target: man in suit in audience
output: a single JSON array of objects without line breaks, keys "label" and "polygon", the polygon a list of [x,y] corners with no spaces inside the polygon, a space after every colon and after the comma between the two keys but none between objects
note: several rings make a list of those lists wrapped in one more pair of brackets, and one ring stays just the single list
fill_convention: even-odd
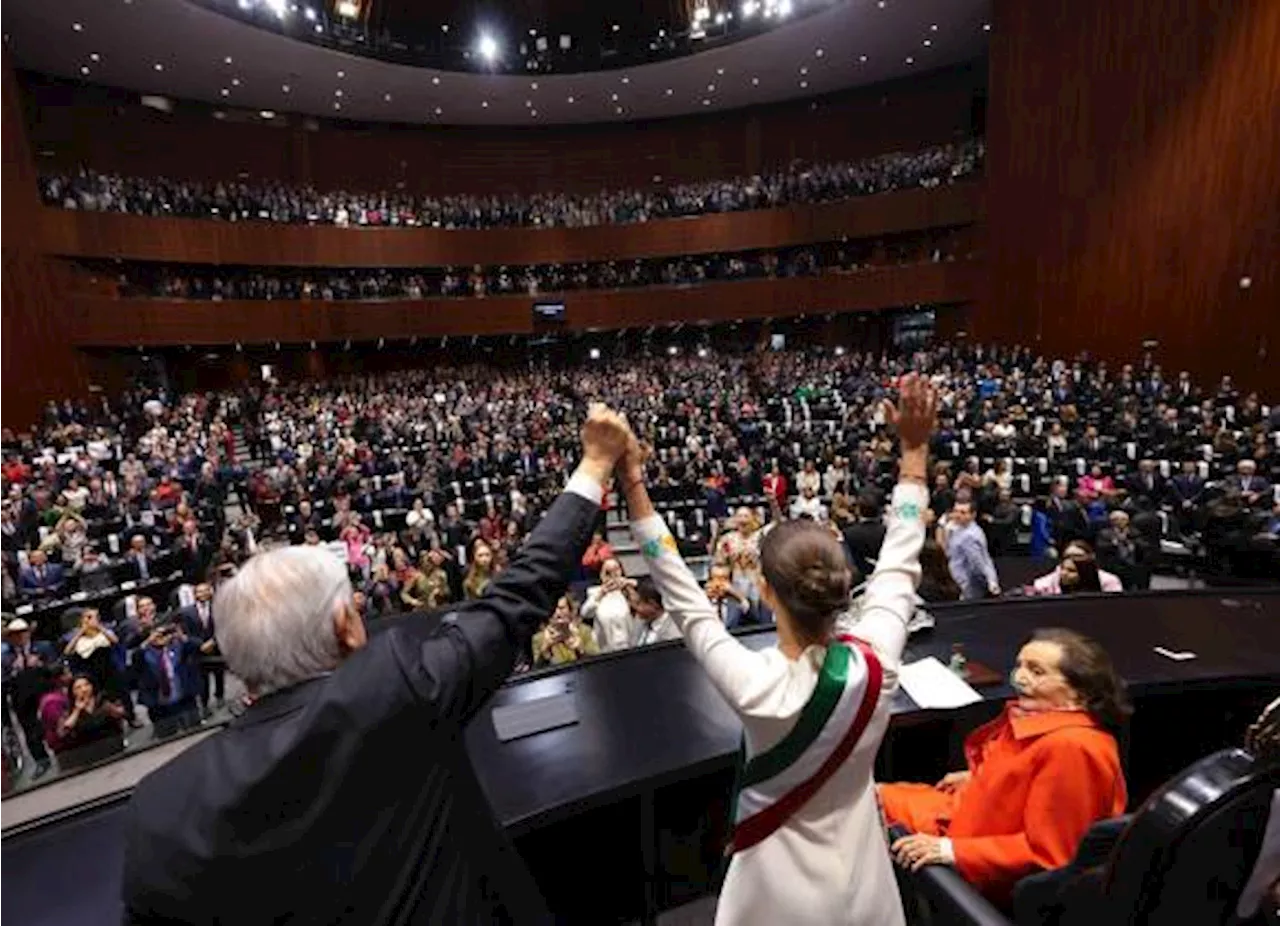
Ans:
[{"label": "man in suit in audience", "polygon": [[123,557],[128,579],[137,582],[145,582],[162,577],[159,559],[149,547],[145,535],[137,534],[130,539],[130,546]]},{"label": "man in suit in audience", "polygon": [[[344,564],[321,550],[294,545],[255,556],[219,590],[215,603],[217,638],[230,670],[244,680],[253,703],[227,730],[188,749],[142,781],[133,794],[126,830],[123,887],[126,922],[140,924],[201,921],[238,924],[306,922],[486,924],[550,922],[545,903],[489,807],[467,757],[463,730],[510,674],[517,658],[560,597],[589,540],[605,487],[633,435],[619,416],[596,406],[583,429],[583,460],[566,488],[484,596],[459,606],[440,620],[410,613],[370,640],[352,604],[353,592]],[[415,761],[405,761],[406,742],[418,748]],[[228,890],[227,873],[235,871],[235,890]]]},{"label": "man in suit in audience", "polygon": [[62,589],[65,583],[65,575],[62,565],[48,562],[46,553],[42,550],[35,550],[30,554],[28,565],[20,570],[19,579],[20,590],[26,595],[36,597],[53,595]]},{"label": "man in suit in audience", "polygon": [[213,614],[213,590],[209,582],[201,582],[193,589],[194,599],[192,604],[180,610],[179,615],[188,636],[199,643],[198,661],[200,666],[201,684],[197,694],[202,712],[208,713],[211,693],[220,707],[224,700],[226,667],[217,645],[215,625]]},{"label": "man in suit in audience", "polygon": [[180,536],[175,543],[174,552],[176,568],[181,570],[185,581],[191,583],[202,581],[213,553],[211,546],[200,531],[198,523],[192,517],[183,522]]},{"label": "man in suit in audience", "polygon": [[1194,460],[1183,461],[1181,472],[1170,480],[1167,498],[1168,503],[1174,508],[1174,513],[1181,530],[1185,533],[1193,529],[1197,510],[1204,500],[1205,482],[1198,474],[1197,464]]},{"label": "man in suit in audience", "polygon": [[1144,459],[1139,462],[1138,472],[1127,479],[1126,488],[1130,499],[1145,498],[1154,503],[1161,501],[1165,496],[1167,489],[1163,478],[1158,471],[1154,460]]},{"label": "man in suit in audience", "polygon": [[878,559],[880,549],[883,544],[886,529],[880,517],[880,506],[877,499],[869,493],[865,492],[859,495],[856,504],[858,520],[843,531],[844,540],[854,565],[863,577],[869,577],[874,570],[874,561]]},{"label": "man in suit in audience", "polygon": [[1253,508],[1261,504],[1265,506],[1270,502],[1271,487],[1265,479],[1256,475],[1257,465],[1252,458],[1238,461],[1236,476],[1224,481],[1224,488],[1235,488],[1239,490],[1241,499],[1247,507]]},{"label": "man in suit in audience", "polygon": [[632,615],[639,620],[640,626],[632,645],[637,647],[681,638],[682,634],[665,609],[661,596],[651,578],[646,576],[639,579],[631,595]]}]

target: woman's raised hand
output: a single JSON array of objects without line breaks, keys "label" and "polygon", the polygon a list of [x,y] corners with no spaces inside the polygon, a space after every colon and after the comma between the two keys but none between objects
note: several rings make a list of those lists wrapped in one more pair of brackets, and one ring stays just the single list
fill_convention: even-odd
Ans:
[{"label": "woman's raised hand", "polygon": [[928,442],[936,427],[937,392],[926,377],[913,373],[904,378],[899,388],[899,401],[896,405],[888,400],[884,402],[885,420],[896,427],[903,455],[916,450],[927,449]]}]

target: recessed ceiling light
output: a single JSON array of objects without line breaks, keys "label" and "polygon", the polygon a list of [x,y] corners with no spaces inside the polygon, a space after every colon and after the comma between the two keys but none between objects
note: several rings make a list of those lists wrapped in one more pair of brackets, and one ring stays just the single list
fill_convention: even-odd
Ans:
[{"label": "recessed ceiling light", "polygon": [[532,108],[532,101],[527,99],[525,104],[527,108]]},{"label": "recessed ceiling light", "polygon": [[334,93],[335,96],[340,98],[343,96],[343,92],[341,89],[337,89]]},{"label": "recessed ceiling light", "polygon": [[489,104],[487,100],[486,100],[481,103],[482,108],[488,108]]},{"label": "recessed ceiling light", "polygon": [[815,51],[815,57],[820,58],[824,56],[825,52],[824,48],[817,48]]},{"label": "recessed ceiling light", "polygon": [[445,33],[449,33],[449,26],[447,23],[441,25],[441,31]]},{"label": "recessed ceiling light", "polygon": [[335,102],[333,105],[334,110],[341,110],[341,105],[339,102]]},{"label": "recessed ceiling light", "polygon": [[566,99],[569,104],[573,104],[575,100],[574,96],[570,96]]},{"label": "recessed ceiling light", "polygon": [[616,32],[620,31],[620,25],[616,23],[612,25],[612,32]]},{"label": "recessed ceiling light", "polygon": [[930,29],[931,31],[936,32],[937,32],[939,28],[937,24],[931,24]]},{"label": "recessed ceiling light", "polygon": [[808,81],[803,80],[799,82],[800,89],[807,89],[808,85]]},{"label": "recessed ceiling light", "polygon": [[163,71],[163,64],[159,63],[154,63],[154,70],[158,72]]},{"label": "recessed ceiling light", "polygon": [[708,84],[708,92],[715,92],[716,86],[713,82],[712,84]]},{"label": "recessed ceiling light", "polygon": [[314,31],[318,34],[323,34],[323,26],[317,23],[314,27]]},{"label": "recessed ceiling light", "polygon": [[879,0],[877,5],[879,9],[883,9],[887,6],[886,0]]},{"label": "recessed ceiling light", "polygon": [[231,83],[234,86],[239,86],[240,82],[239,78],[232,78]]},{"label": "recessed ceiling light", "polygon": [[611,96],[611,100],[615,102],[618,101],[619,97],[617,93],[612,93]]},{"label": "recessed ceiling light", "polygon": [[437,115],[441,115],[443,111],[441,107],[437,106],[433,112]]},{"label": "recessed ceiling light", "polygon": [[90,54],[90,60],[94,62],[100,61],[100,55],[96,52]]},{"label": "recessed ceiling light", "polygon": [[390,93],[386,93],[385,95],[384,93],[384,101],[389,102],[392,100],[392,96]]},{"label": "recessed ceiling light", "polygon": [[433,77],[432,81],[433,85],[437,85],[438,86],[441,82],[439,77]]},{"label": "recessed ceiling light", "polygon": [[987,32],[991,31],[991,24],[988,23],[984,23],[982,29],[983,27],[983,31],[987,31]]},{"label": "recessed ceiling light", "polygon": [[83,75],[87,75],[91,72],[88,66],[82,66],[80,69],[80,73]]},{"label": "recessed ceiling light", "polygon": [[229,88],[221,88],[220,93],[223,97],[229,96],[230,92]]},{"label": "recessed ceiling light", "polygon": [[801,67],[798,72],[802,75],[807,75],[808,71],[808,67]]},{"label": "recessed ceiling light", "polygon": [[673,89],[669,88],[668,87],[665,91],[665,95],[670,97],[673,93]]},{"label": "recessed ceiling light", "polygon": [[341,79],[345,78],[345,71],[341,70],[337,71],[337,79]]},{"label": "recessed ceiling light", "polygon": [[621,78],[621,83],[625,85],[630,83],[630,78],[626,76],[625,76]]},{"label": "recessed ceiling light", "polygon": [[83,28],[82,24],[78,22],[73,22],[72,27],[73,31],[78,32],[82,32]]},{"label": "recessed ceiling light", "polygon": [[228,55],[226,57],[222,59],[222,63],[225,64],[230,64],[231,62],[231,57],[232,56]]},{"label": "recessed ceiling light", "polygon": [[867,62],[867,55],[858,55],[858,60],[864,64],[868,63]]},{"label": "recessed ceiling light", "polygon": [[260,110],[260,117],[267,120],[273,119],[275,117],[275,113],[270,110]]},{"label": "recessed ceiling light", "polygon": [[760,82],[758,77],[753,77],[751,81],[753,86],[758,86]]},{"label": "recessed ceiling light", "polygon": [[532,36],[536,37],[537,33],[536,29],[532,28],[529,31],[530,36]]},{"label": "recessed ceiling light", "polygon": [[905,63],[909,65],[914,63],[914,57],[910,56],[909,56],[905,59]]},{"label": "recessed ceiling light", "polygon": [[717,75],[722,76],[724,75],[725,71],[723,67],[721,67],[716,70]]},{"label": "recessed ceiling light", "polygon": [[539,87],[538,83],[536,81],[531,83],[530,87],[532,91],[537,91]]},{"label": "recessed ceiling light", "polygon": [[623,107],[619,106],[615,108],[616,114],[620,114],[619,115],[623,113]]},{"label": "recessed ceiling light", "polygon": [[289,93],[291,88],[289,84],[282,84],[282,91],[285,93]]},{"label": "recessed ceiling light", "polygon": [[536,118],[538,114],[536,108],[535,110],[531,110],[531,114],[530,112],[531,117],[532,117]]},{"label": "recessed ceiling light", "polygon": [[711,100],[704,98],[702,101],[702,105],[706,106],[710,105]]},{"label": "recessed ceiling light", "polygon": [[922,43],[924,47],[931,47],[932,43],[932,41],[928,39],[925,39]]}]

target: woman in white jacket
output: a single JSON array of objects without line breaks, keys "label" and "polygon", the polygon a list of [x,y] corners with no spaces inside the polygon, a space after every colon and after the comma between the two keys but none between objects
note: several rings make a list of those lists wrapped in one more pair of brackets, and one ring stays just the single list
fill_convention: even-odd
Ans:
[{"label": "woman in white jacket", "polygon": [[872,778],[874,757],[885,731],[920,574],[919,557],[925,531],[927,443],[933,428],[937,397],[928,382],[912,375],[901,386],[900,409],[886,403],[886,420],[897,425],[903,453],[877,569],[867,584],[860,620],[846,634],[836,630],[835,617],[847,604],[851,577],[838,542],[819,526],[805,521],[780,524],[761,545],[762,598],[777,614],[777,646],[754,652],[726,632],[647,496],[641,450],[634,444],[624,463],[623,484],[635,534],[668,611],[718,691],[740,716],[744,729],[744,764],[740,771],[730,863],[716,913],[716,926],[747,924],[805,926],[901,926],[903,913],[878,812]]}]

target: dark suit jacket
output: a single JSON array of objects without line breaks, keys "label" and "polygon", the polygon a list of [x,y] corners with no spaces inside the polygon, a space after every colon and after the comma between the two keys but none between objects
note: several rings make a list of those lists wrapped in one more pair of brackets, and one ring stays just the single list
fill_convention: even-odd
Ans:
[{"label": "dark suit jacket", "polygon": [[139,783],[129,809],[123,890],[128,923],[263,924],[475,924],[547,922],[546,905],[484,798],[465,749],[463,728],[504,681],[538,625],[550,614],[589,541],[598,507],[581,497],[567,492],[555,502],[508,568],[494,580],[484,598],[458,606],[439,624],[437,616],[417,614],[401,617],[330,674],[263,697],[219,734],[190,749]]},{"label": "dark suit jacket", "polygon": [[22,590],[35,592],[40,591],[52,591],[61,587],[65,581],[63,566],[48,562],[43,568],[43,575],[39,577],[33,567],[23,567],[20,571],[20,586]]},{"label": "dark suit jacket", "polygon": [[854,564],[864,578],[869,577],[873,569],[870,561],[878,559],[886,531],[884,523],[880,520],[861,520],[847,528],[843,532],[846,545]]}]

